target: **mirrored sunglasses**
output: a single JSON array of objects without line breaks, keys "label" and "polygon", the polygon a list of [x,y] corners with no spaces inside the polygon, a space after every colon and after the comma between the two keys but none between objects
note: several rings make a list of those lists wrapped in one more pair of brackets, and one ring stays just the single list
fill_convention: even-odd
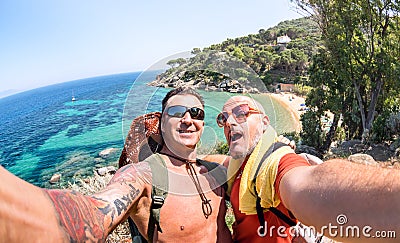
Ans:
[{"label": "mirrored sunglasses", "polygon": [[219,127],[221,127],[225,126],[230,114],[235,118],[236,122],[240,124],[245,122],[247,121],[247,117],[252,114],[261,114],[261,111],[251,107],[247,104],[242,104],[233,108],[230,113],[226,112],[222,112],[216,117],[216,121]]},{"label": "mirrored sunglasses", "polygon": [[190,112],[189,113],[192,119],[200,120],[204,120],[205,114],[204,110],[200,108],[196,107],[192,107],[190,108],[185,106],[178,105],[174,106],[168,107],[166,111],[169,116],[174,117],[181,118],[184,116],[186,112]]}]

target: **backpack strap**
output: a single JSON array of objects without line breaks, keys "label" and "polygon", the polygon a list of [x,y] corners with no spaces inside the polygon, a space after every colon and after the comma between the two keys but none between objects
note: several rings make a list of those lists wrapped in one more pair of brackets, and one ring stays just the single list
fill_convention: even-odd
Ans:
[{"label": "backpack strap", "polygon": [[131,234],[132,242],[135,243],[143,243],[147,242],[145,238],[142,236],[133,220],[132,219],[131,217],[128,217],[129,229]]},{"label": "backpack strap", "polygon": [[[266,230],[264,226],[265,224],[264,209],[261,205],[261,199],[258,194],[257,192],[256,185],[256,179],[259,172],[264,162],[267,158],[269,156],[274,152],[280,148],[284,146],[288,146],[287,144],[279,142],[274,142],[268,149],[264,154],[256,170],[253,180],[254,187],[254,191],[256,196],[256,209],[258,218],[260,225],[260,235],[265,235],[265,230]],[[290,226],[296,225],[296,222],[291,219],[279,210],[273,207],[270,207],[269,210],[286,223]]]},{"label": "backpack strap", "polygon": [[160,225],[160,210],[163,205],[166,198],[168,194],[168,171],[165,162],[162,157],[158,154],[154,154],[146,159],[145,161],[149,163],[151,168],[152,174],[157,176],[152,176],[152,200],[150,216],[148,227],[147,235],[150,243],[152,242],[155,229],[156,225],[158,231],[162,232]]},{"label": "backpack strap", "polygon": [[[156,225],[158,231],[162,232],[160,225],[160,210],[163,205],[166,198],[168,194],[168,171],[165,162],[159,154],[154,154],[139,163],[148,163],[151,169],[152,173],[152,194],[151,192],[152,201],[148,226],[147,234],[148,238],[148,242],[153,242],[153,237]],[[129,216],[128,221],[131,235],[132,239],[132,242],[142,243],[147,242],[145,238],[141,235],[136,225]]]},{"label": "backpack strap", "polygon": [[[162,232],[160,225],[160,211],[168,194],[168,171],[165,162],[162,157],[158,154],[154,154],[149,157],[143,161],[148,163],[151,169],[152,173],[152,202],[147,234],[148,238],[148,242],[152,242],[155,229],[156,225],[158,231]],[[207,160],[196,159],[196,161],[205,167],[216,180],[218,184],[222,186],[226,191],[227,187],[226,178],[227,178],[226,169],[219,164],[215,162],[205,161]],[[128,220],[133,241],[134,242],[146,242],[145,238],[141,236],[136,226],[130,217]]]},{"label": "backpack strap", "polygon": [[[258,218],[260,225],[260,236],[262,237],[266,235],[265,232],[265,224],[264,209],[261,205],[261,199],[256,192],[257,197],[256,202],[256,209]],[[297,225],[297,223],[292,219],[282,212],[276,208],[274,207],[269,207],[268,209],[275,215],[284,222],[291,227]],[[290,211],[289,212],[291,215]]]},{"label": "backpack strap", "polygon": [[[270,147],[263,156],[261,161],[258,166],[253,180],[254,186],[254,190],[256,197],[256,209],[258,218],[260,225],[260,236],[262,237],[266,235],[265,232],[266,231],[265,226],[264,208],[261,205],[261,199],[258,194],[256,189],[256,185],[255,181],[265,159],[278,149],[284,146],[288,146],[286,143],[276,142],[270,146]],[[276,216],[290,227],[294,227],[298,225],[298,222],[296,222],[295,217],[288,209],[289,216],[285,214],[277,208],[273,207],[269,207],[268,210],[272,212]],[[300,235],[304,242],[308,242],[319,243],[322,241],[323,237],[322,235],[313,237],[307,237],[307,235]],[[307,226],[302,225],[306,228]]]},{"label": "backpack strap", "polygon": [[271,208],[268,208],[271,212],[283,221],[288,225],[292,227],[292,226],[296,226],[297,222],[291,218],[292,217],[294,218],[293,214],[289,211],[290,217],[289,217],[281,211],[274,207],[269,207]]},{"label": "backpack strap", "polygon": [[200,159],[196,159],[196,163],[197,162],[205,167],[211,175],[212,176],[214,177],[218,184],[218,185],[222,186],[226,193],[228,187],[227,180],[227,169],[219,164],[219,163],[208,161]]}]

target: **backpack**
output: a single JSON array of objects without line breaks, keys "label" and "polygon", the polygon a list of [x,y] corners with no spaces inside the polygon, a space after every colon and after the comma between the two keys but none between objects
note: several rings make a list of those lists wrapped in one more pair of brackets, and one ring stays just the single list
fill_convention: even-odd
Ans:
[{"label": "backpack", "polygon": [[[294,228],[296,233],[296,237],[299,242],[316,243],[321,243],[323,236],[317,236],[315,232],[308,226],[304,225],[300,222],[296,222],[295,217],[289,210],[289,216],[288,216],[278,209],[274,207],[269,207],[268,210],[270,211],[281,220],[290,227]],[[265,226],[264,209],[261,205],[261,199],[257,192],[256,187],[256,179],[259,172],[261,168],[263,163],[266,159],[269,156],[280,148],[284,146],[290,146],[286,144],[281,142],[274,142],[264,154],[256,170],[253,180],[254,187],[254,191],[256,195],[256,209],[258,218],[260,225],[260,235],[265,235]]]},{"label": "backpack", "polygon": [[[161,112],[153,112],[142,115],[134,119],[131,124],[129,132],[126,138],[124,146],[119,159],[119,167],[132,163],[137,163],[140,161],[146,161],[149,165],[152,171],[152,175],[158,175],[152,177],[152,203],[147,235],[149,240],[152,241],[156,224],[158,231],[162,232],[159,222],[160,210],[168,194],[168,171],[166,167],[165,162],[158,153],[161,149],[163,145],[163,140],[161,135],[160,126]],[[227,178],[226,169],[217,163],[199,159],[196,159],[197,163],[203,165],[215,179],[219,185],[222,185],[225,190],[227,189],[226,178]],[[128,218],[129,226],[133,242],[146,242],[145,238],[140,233],[133,221],[129,216]]]},{"label": "backpack", "polygon": [[[152,242],[155,228],[157,226],[158,231],[162,233],[162,229],[160,226],[160,211],[168,195],[168,171],[165,162],[161,156],[157,153],[152,155],[140,163],[147,162],[149,165],[154,176],[152,176],[152,194],[151,192],[152,202],[150,212],[150,217],[148,227],[147,236],[150,242]],[[211,162],[199,159],[196,159],[196,162],[204,166],[214,178],[220,186],[221,185],[225,190],[227,189],[226,178],[226,172],[225,168],[214,162]],[[141,235],[133,221],[130,217],[128,218],[129,226],[133,242],[147,242],[145,238]]]},{"label": "backpack", "polygon": [[147,114],[136,117],[132,122],[124,144],[124,146],[119,159],[119,168],[125,165],[132,163],[137,163],[140,161],[142,161],[154,153],[158,152],[162,149],[163,142],[160,129],[161,112],[152,112]]},{"label": "backpack", "polygon": [[[152,187],[152,199],[151,212],[148,230],[148,237],[152,242],[152,237],[154,233],[155,225],[157,225],[158,231],[163,232],[159,225],[159,220],[160,210],[168,194],[168,175],[165,162],[157,153],[161,150],[163,143],[160,128],[160,124],[161,112],[152,112],[138,117],[133,120],[122,151],[119,161],[119,168],[130,163],[137,163],[145,159],[149,164],[153,174],[162,175],[162,176],[153,177],[153,185],[158,185]],[[226,170],[220,167],[218,163],[197,159],[197,162],[205,166],[210,173],[223,188],[227,191],[227,179]],[[142,236],[131,218],[128,217],[129,226],[132,238],[132,242],[146,242],[146,239]],[[289,226],[297,226],[296,222],[276,208],[270,207],[268,209]],[[278,142],[271,145],[264,155],[257,169],[256,176],[261,167],[263,161],[276,150],[283,146],[288,146],[288,144]],[[256,191],[256,209],[261,228],[265,225],[265,221],[263,211],[261,204],[261,200]],[[306,242],[321,242],[322,236],[313,240],[306,240]],[[227,194],[224,199],[229,200],[229,196]],[[301,227],[308,227],[300,224]]]}]

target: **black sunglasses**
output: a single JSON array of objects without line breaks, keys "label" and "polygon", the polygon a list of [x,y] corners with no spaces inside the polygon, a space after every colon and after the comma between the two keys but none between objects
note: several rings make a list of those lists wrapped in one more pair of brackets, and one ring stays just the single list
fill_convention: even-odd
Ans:
[{"label": "black sunglasses", "polygon": [[177,105],[175,106],[168,107],[166,111],[169,116],[181,118],[185,115],[186,112],[190,112],[189,113],[192,119],[200,120],[204,120],[205,114],[204,110],[200,108],[196,107],[192,107],[190,108],[185,106]]}]

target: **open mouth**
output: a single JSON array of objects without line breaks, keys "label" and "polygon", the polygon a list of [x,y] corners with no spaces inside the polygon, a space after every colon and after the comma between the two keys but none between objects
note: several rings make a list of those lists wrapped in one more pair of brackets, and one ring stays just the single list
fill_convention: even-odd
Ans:
[{"label": "open mouth", "polygon": [[177,131],[180,133],[193,133],[194,131],[187,130],[183,130],[181,129]]},{"label": "open mouth", "polygon": [[233,142],[234,142],[243,137],[242,134],[238,133],[231,133],[230,139],[232,143]]}]

